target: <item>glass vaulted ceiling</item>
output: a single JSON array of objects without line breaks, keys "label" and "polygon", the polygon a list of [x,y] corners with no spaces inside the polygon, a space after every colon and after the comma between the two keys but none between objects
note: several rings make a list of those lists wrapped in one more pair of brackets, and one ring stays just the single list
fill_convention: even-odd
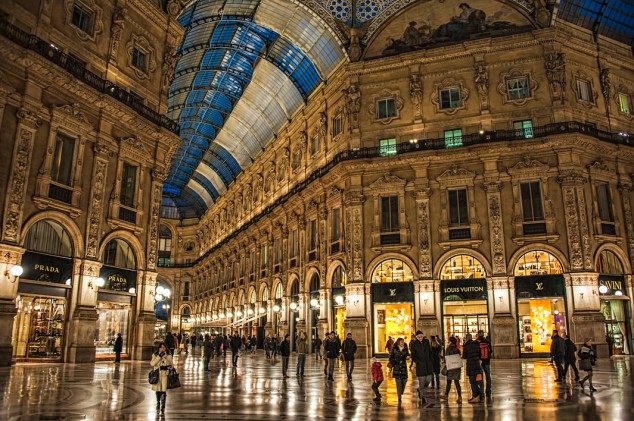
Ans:
[{"label": "glass vaulted ceiling", "polygon": [[250,165],[312,93],[345,58],[344,50],[327,26],[304,8],[289,0],[199,0],[190,2],[179,17],[179,22],[187,30],[178,51],[180,57],[175,70],[175,77],[169,92],[168,116],[179,122],[182,143],[172,159],[170,170],[163,191],[163,217],[180,218],[200,217],[228,187],[238,174]]}]

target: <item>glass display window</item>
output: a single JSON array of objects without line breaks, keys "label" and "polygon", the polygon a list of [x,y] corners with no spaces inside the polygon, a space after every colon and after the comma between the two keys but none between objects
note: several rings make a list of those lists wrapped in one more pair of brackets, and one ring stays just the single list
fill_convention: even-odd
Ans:
[{"label": "glass display window", "polygon": [[466,255],[457,255],[446,261],[441,270],[441,279],[445,280],[482,278],[486,277],[486,273],[482,264],[479,260],[472,256]]},{"label": "glass display window", "polygon": [[484,300],[473,301],[451,302],[443,302],[443,331],[445,343],[449,343],[449,338],[454,336],[458,339],[460,344],[464,344],[465,336],[470,332],[475,338],[479,330],[483,330],[487,336],[489,329],[487,309],[487,302]]},{"label": "glass display window", "polygon": [[28,332],[28,338],[26,344],[26,348],[16,356],[24,356],[30,358],[61,358],[66,307],[66,301],[62,298],[30,297],[25,297],[18,298],[18,313],[22,313],[18,320],[22,320],[22,326],[18,327],[24,333]]},{"label": "glass display window", "polygon": [[514,271],[515,276],[537,276],[563,274],[563,272],[561,263],[550,253],[543,251],[530,251],[519,258]]},{"label": "glass display window", "polygon": [[560,334],[567,334],[568,332],[565,311],[565,304],[563,298],[539,298],[537,299],[522,299],[518,300],[518,318],[520,337],[520,349],[521,353],[544,353],[549,354],[552,340],[552,334],[554,330],[558,330]]},{"label": "glass display window", "polygon": [[615,300],[601,300],[601,311],[605,318],[606,328],[606,337],[610,340],[612,348],[613,355],[630,354],[628,343],[627,307],[628,300],[613,299]]},{"label": "glass display window", "polygon": [[123,353],[127,353],[130,307],[129,305],[105,302],[99,302],[97,310],[98,319],[97,320],[95,336],[95,344],[97,354],[104,354],[113,353],[114,343],[118,333],[121,333],[123,341]]},{"label": "glass display window", "polygon": [[413,308],[413,304],[374,304],[374,324],[375,328],[374,343],[374,353],[387,353],[386,346],[389,336],[395,340],[400,337],[404,338],[408,344],[411,339],[411,337],[414,332]]},{"label": "glass display window", "polygon": [[374,270],[372,276],[372,282],[409,282],[413,281],[413,274],[411,268],[404,261],[397,259],[386,259],[377,265]]},{"label": "glass display window", "polygon": [[345,307],[339,307],[334,309],[335,315],[335,331],[337,334],[339,338],[345,338],[344,325],[344,321],[346,317],[347,312]]}]

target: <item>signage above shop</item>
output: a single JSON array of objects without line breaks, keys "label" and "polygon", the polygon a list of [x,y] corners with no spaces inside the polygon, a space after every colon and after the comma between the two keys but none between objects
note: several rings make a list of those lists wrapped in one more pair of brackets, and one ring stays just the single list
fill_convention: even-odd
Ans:
[{"label": "signage above shop", "polygon": [[414,290],[412,282],[396,282],[392,283],[372,283],[372,298],[374,303],[397,303],[414,302]]},{"label": "signage above shop", "polygon": [[546,275],[542,276],[515,277],[515,287],[517,298],[557,297],[563,297],[565,294],[565,284],[563,275]]},{"label": "signage above shop", "polygon": [[136,288],[136,284],[137,272],[135,271],[118,268],[107,266],[102,266],[99,276],[105,280],[105,286],[102,288],[113,291],[121,291],[128,292],[132,288]]},{"label": "signage above shop", "polygon": [[626,296],[626,288],[623,276],[613,275],[600,275],[598,279],[599,290],[600,296]]},{"label": "signage above shop", "polygon": [[480,300],[487,300],[487,287],[485,279],[469,278],[471,279],[455,280],[441,280],[441,296],[444,301],[457,301]]},{"label": "signage above shop", "polygon": [[21,265],[24,270],[21,279],[62,284],[72,277],[72,259],[62,257],[43,254],[32,252],[26,252],[22,257]]}]

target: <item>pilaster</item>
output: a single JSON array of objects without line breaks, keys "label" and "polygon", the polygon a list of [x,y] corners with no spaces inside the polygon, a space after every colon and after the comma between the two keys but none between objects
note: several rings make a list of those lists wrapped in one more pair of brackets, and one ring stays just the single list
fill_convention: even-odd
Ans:
[{"label": "pilaster", "polygon": [[10,365],[13,352],[12,334],[14,325],[14,321],[17,311],[15,302],[15,298],[17,294],[19,279],[10,273],[12,267],[20,263],[24,249],[17,247],[4,244],[0,244],[0,367],[5,367]]}]

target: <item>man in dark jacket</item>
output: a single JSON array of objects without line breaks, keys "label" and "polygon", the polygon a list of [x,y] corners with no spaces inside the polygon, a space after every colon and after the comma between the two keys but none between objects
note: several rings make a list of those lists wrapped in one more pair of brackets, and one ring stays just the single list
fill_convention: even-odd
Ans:
[{"label": "man in dark jacket", "polygon": [[233,367],[237,367],[238,358],[238,354],[241,346],[242,345],[242,341],[238,333],[236,331],[230,341],[230,346],[232,354]]},{"label": "man in dark jacket", "polygon": [[480,346],[479,342],[473,340],[471,334],[467,334],[465,338],[467,340],[463,347],[463,357],[467,362],[467,373],[471,386],[473,398],[469,399],[469,403],[478,403],[484,401],[485,398],[484,393],[484,386],[482,378],[483,374],[480,356]]},{"label": "man in dark jacket", "polygon": [[433,368],[432,353],[430,343],[428,339],[424,337],[423,332],[419,330],[416,333],[415,338],[416,339],[410,342],[410,349],[412,362],[414,362],[416,366],[416,376],[418,377],[419,385],[418,393],[422,403],[426,403],[425,390],[431,382],[433,373]]},{"label": "man in dark jacket", "polygon": [[[492,348],[490,343],[485,336],[483,330],[478,330],[478,338],[477,342],[480,344],[481,362],[482,369],[486,380],[485,394],[487,399],[491,399],[492,395],[491,371],[490,358],[492,354]],[[489,358],[482,358],[486,354]]]},{"label": "man in dark jacket", "polygon": [[577,348],[573,341],[570,339],[569,335],[565,335],[565,342],[566,346],[565,357],[565,364],[563,376],[565,380],[566,379],[569,367],[573,367],[572,368],[575,374],[575,381],[578,382],[579,380],[579,372],[577,368],[576,361],[576,354]]},{"label": "man in dark jacket", "polygon": [[328,380],[333,381],[334,368],[341,349],[341,344],[337,339],[334,331],[333,330],[325,342],[324,347],[325,352],[328,363]]},{"label": "man in dark jacket", "polygon": [[118,333],[114,345],[115,359],[115,363],[119,363],[120,361],[122,351],[123,347],[123,341],[121,333]]},{"label": "man in dark jacket", "polygon": [[166,336],[164,341],[167,348],[170,352],[171,356],[172,355],[174,354],[175,346],[175,342],[173,334],[171,332],[167,332]]},{"label": "man in dark jacket", "polygon": [[348,381],[352,381],[352,373],[354,369],[354,355],[357,351],[357,347],[356,343],[352,338],[352,334],[348,332],[347,336],[342,345],[342,351],[344,358],[346,369],[347,377]]},{"label": "man in dark jacket", "polygon": [[208,368],[209,363],[212,356],[214,347],[211,340],[210,336],[208,334],[205,336],[205,340],[203,346],[204,371],[209,371]]},{"label": "man in dark jacket", "polygon": [[563,382],[564,372],[563,364],[566,352],[566,344],[564,340],[559,335],[557,330],[553,331],[550,353],[554,360],[556,367],[558,376],[555,382]]},{"label": "man in dark jacket", "polygon": [[289,359],[291,354],[290,339],[290,335],[286,334],[283,341],[280,344],[280,353],[282,357],[282,365],[283,377],[287,379],[287,371],[289,363]]},{"label": "man in dark jacket", "polygon": [[214,342],[215,353],[217,357],[219,357],[221,353],[221,350],[223,342],[223,335],[219,334],[218,333],[215,337]]}]

